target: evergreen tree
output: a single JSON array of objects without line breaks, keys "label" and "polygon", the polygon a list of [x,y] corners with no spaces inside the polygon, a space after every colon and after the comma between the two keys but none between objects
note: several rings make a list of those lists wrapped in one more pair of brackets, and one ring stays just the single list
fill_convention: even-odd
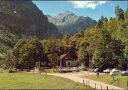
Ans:
[{"label": "evergreen tree", "polygon": [[119,5],[115,7],[115,13],[118,19],[120,19],[124,20],[124,12],[120,7]]}]

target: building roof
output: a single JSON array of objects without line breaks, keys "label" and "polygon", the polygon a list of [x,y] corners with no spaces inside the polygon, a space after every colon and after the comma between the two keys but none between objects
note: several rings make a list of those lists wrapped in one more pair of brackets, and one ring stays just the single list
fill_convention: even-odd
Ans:
[{"label": "building roof", "polygon": [[65,53],[67,54],[62,54],[60,57],[61,61],[63,59],[68,60],[72,60],[73,59],[69,53]]},{"label": "building roof", "polygon": [[68,54],[64,54],[60,56],[60,59],[62,59]]}]

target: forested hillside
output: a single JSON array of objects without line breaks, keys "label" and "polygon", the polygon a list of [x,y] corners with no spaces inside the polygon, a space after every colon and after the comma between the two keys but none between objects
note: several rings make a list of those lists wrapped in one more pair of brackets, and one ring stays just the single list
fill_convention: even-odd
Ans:
[{"label": "forested hillside", "polygon": [[35,4],[33,4],[31,0],[0,0],[0,56],[3,56],[9,50],[14,46],[19,39],[24,38],[37,37],[41,39],[46,38],[47,38],[51,35],[54,34],[58,36],[59,36],[58,30],[57,30],[56,26],[49,22],[48,21],[47,17],[37,8]]}]

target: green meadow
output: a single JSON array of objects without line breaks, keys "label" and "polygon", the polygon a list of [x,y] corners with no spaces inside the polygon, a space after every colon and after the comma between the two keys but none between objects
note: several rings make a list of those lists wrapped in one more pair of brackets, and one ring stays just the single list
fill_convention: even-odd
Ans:
[{"label": "green meadow", "polygon": [[9,73],[3,72],[5,73],[0,73],[0,89],[93,89],[80,83],[75,82],[71,80],[60,77],[53,76],[49,75],[41,74],[23,73]]}]

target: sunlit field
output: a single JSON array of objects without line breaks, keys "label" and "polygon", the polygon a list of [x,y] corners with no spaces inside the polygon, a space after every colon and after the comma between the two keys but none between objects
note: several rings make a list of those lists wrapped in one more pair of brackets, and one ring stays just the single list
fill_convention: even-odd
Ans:
[{"label": "sunlit field", "polygon": [[0,73],[0,89],[93,89],[89,87],[79,83],[75,82],[71,80],[59,77],[49,75],[41,74],[24,73],[23,73]]}]

